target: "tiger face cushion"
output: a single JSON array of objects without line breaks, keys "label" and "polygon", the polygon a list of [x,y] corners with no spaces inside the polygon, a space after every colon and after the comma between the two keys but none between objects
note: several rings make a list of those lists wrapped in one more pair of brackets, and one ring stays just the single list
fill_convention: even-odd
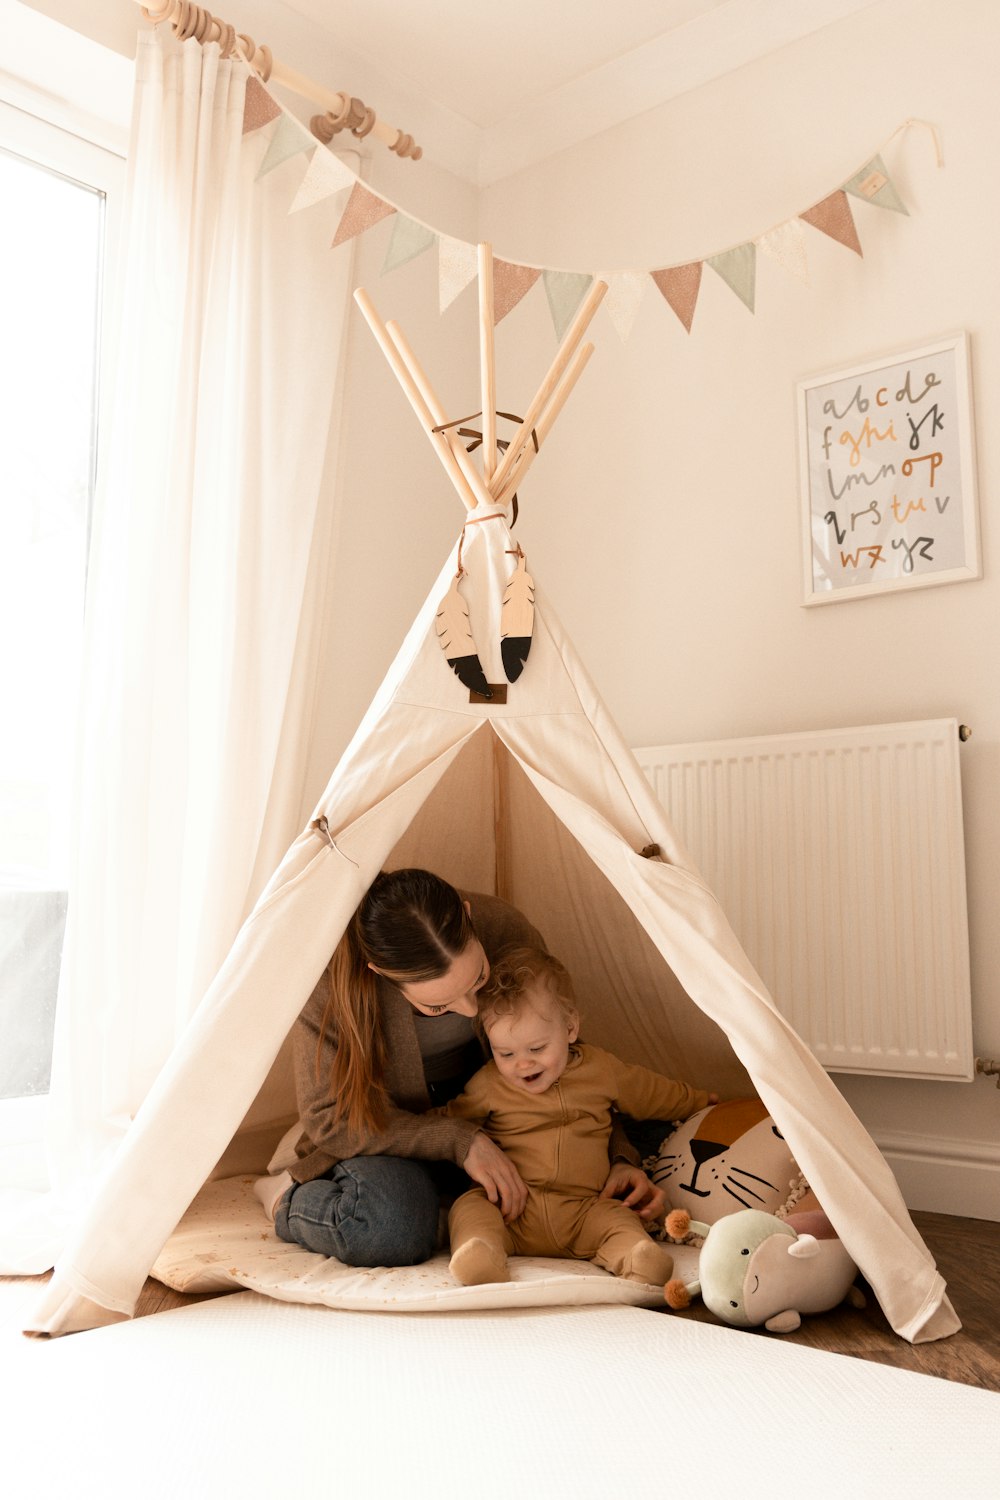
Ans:
[{"label": "tiger face cushion", "polygon": [[650,1175],[667,1196],[667,1210],[685,1208],[693,1218],[711,1224],[730,1213],[749,1207],[773,1214],[785,1206],[801,1184],[801,1173],[781,1135],[760,1099],[744,1098],[712,1105],[688,1118],[663,1142]]}]

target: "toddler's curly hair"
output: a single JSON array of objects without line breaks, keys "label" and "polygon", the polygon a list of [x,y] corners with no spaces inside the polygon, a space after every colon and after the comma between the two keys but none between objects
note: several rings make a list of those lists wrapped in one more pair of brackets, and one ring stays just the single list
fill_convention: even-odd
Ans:
[{"label": "toddler's curly hair", "polygon": [[505,950],[492,966],[489,980],[478,995],[477,1029],[485,1036],[495,1020],[518,1014],[527,1007],[526,991],[538,981],[542,984],[566,1021],[570,1022],[577,1019],[574,990],[570,974],[559,960],[543,949],[525,946]]}]

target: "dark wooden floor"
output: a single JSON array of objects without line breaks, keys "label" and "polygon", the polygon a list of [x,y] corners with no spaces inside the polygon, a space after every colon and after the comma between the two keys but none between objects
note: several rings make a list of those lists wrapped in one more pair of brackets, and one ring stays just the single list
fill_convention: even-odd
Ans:
[{"label": "dark wooden floor", "polygon": [[[756,1330],[733,1334],[744,1337],[781,1338],[818,1349],[903,1368],[1000,1393],[1000,1223],[917,1212],[912,1217],[937,1262],[964,1328],[948,1339],[912,1346],[893,1334],[872,1293],[867,1293],[867,1308],[858,1311],[846,1305],[830,1313],[808,1317],[796,1333],[779,1336]],[[177,1294],[151,1278],[145,1285],[136,1309],[136,1316],[145,1316],[206,1300],[206,1296]],[[663,1314],[714,1322],[713,1316],[698,1303],[682,1314]]]}]

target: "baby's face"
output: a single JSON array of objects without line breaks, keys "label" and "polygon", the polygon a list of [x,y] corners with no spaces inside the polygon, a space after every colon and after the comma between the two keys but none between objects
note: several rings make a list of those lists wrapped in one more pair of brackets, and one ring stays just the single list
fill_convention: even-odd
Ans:
[{"label": "baby's face", "polygon": [[525,991],[521,1008],[515,1015],[497,1018],[487,1029],[494,1060],[501,1075],[512,1085],[530,1094],[542,1094],[557,1081],[567,1066],[570,1046],[578,1036],[578,1023],[567,1019],[545,986],[536,982]]}]

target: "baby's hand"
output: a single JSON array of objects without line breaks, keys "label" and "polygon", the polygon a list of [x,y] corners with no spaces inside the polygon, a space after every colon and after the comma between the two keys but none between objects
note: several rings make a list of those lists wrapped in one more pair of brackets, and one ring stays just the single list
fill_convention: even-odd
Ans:
[{"label": "baby's hand", "polygon": [[625,1162],[616,1162],[612,1166],[605,1184],[599,1196],[603,1199],[618,1198],[628,1207],[636,1211],[643,1220],[657,1220],[662,1218],[666,1202],[664,1192],[652,1182],[640,1168]]}]

